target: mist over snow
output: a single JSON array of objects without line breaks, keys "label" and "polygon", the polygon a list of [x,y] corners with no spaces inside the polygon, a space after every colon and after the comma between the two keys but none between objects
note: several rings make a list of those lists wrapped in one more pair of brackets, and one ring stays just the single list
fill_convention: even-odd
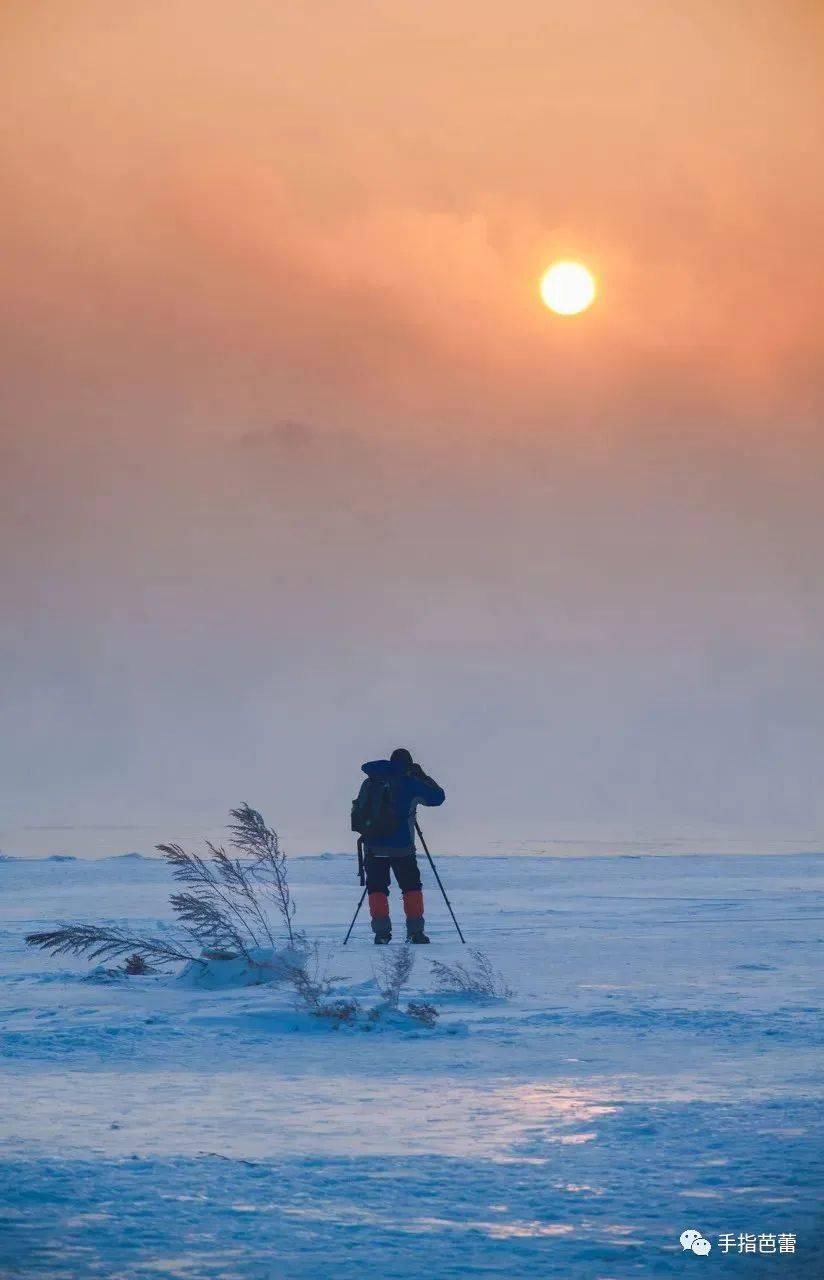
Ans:
[{"label": "mist over snow", "polygon": [[[436,821],[443,848],[460,853],[529,840],[691,841],[708,850],[750,838],[755,847],[821,847],[824,813],[817,768],[824,748],[821,652],[822,596],[814,573],[815,485],[798,462],[776,461],[766,443],[742,457],[730,447],[720,471],[715,443],[651,438],[645,464],[628,474],[610,448],[481,437],[465,449],[387,436],[378,440],[286,423],[200,444],[196,456],[178,439],[160,456],[131,459],[123,442],[39,458],[20,444],[3,473],[6,568],[4,730],[0,754],[7,795],[0,841],[9,852],[114,853],[213,828],[229,802],[245,795],[271,813],[293,852],[341,847],[361,761],[406,742],[448,789],[450,802]],[[83,833],[23,830],[76,824]]]}]

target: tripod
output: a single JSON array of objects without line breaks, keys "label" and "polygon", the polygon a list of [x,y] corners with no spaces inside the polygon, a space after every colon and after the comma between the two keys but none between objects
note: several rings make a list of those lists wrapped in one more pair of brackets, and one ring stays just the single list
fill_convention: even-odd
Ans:
[{"label": "tripod", "polygon": [[[465,939],[457,920],[427,845],[419,824],[416,819],[415,828],[445,902],[462,943],[466,943]],[[367,893],[366,886],[363,891],[343,943],[344,947],[347,944]],[[363,841],[361,837],[358,842],[359,875],[363,875]],[[363,878],[360,883],[364,883]]]}]

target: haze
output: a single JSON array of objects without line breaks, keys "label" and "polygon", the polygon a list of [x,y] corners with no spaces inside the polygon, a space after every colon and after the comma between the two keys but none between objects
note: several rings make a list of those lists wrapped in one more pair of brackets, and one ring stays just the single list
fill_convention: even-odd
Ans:
[{"label": "haze", "polygon": [[[362,761],[406,744],[447,789],[449,803],[431,819],[433,849],[498,852],[557,840],[824,847],[824,589],[820,572],[824,315],[822,296],[824,21],[816,3],[522,0],[413,6],[386,0],[294,4],[11,2],[0,15],[0,584],[0,843],[7,853],[116,853],[213,830],[230,806],[246,798],[277,825],[291,853],[349,847],[348,808]],[[542,307],[537,282],[553,259],[582,260],[599,277],[599,301],[585,316],[563,321]]]}]

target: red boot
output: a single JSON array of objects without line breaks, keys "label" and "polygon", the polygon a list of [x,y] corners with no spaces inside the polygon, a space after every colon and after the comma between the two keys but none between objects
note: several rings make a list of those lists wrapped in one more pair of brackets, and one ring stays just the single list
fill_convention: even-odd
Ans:
[{"label": "red boot", "polygon": [[428,944],[430,941],[424,931],[424,912],[423,895],[421,890],[407,890],[402,893],[406,918],[407,942],[415,944]]},{"label": "red boot", "polygon": [[368,894],[368,900],[375,945],[389,944],[391,938],[391,921],[389,913],[388,895],[383,892],[373,892]]}]

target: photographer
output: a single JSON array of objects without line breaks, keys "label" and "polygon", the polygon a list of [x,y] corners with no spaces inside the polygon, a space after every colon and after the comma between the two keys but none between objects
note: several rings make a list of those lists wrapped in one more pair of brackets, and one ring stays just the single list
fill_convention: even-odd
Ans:
[{"label": "photographer", "polygon": [[365,853],[366,886],[375,945],[385,944],[391,940],[391,924],[388,899],[391,871],[402,893],[407,931],[407,941],[417,944],[430,943],[424,931],[424,911],[422,885],[414,844],[416,805],[439,806],[445,801],[445,792],[413,759],[407,748],[396,748],[388,759],[368,762],[361,766],[366,778],[353,805],[351,826],[362,834]]}]

